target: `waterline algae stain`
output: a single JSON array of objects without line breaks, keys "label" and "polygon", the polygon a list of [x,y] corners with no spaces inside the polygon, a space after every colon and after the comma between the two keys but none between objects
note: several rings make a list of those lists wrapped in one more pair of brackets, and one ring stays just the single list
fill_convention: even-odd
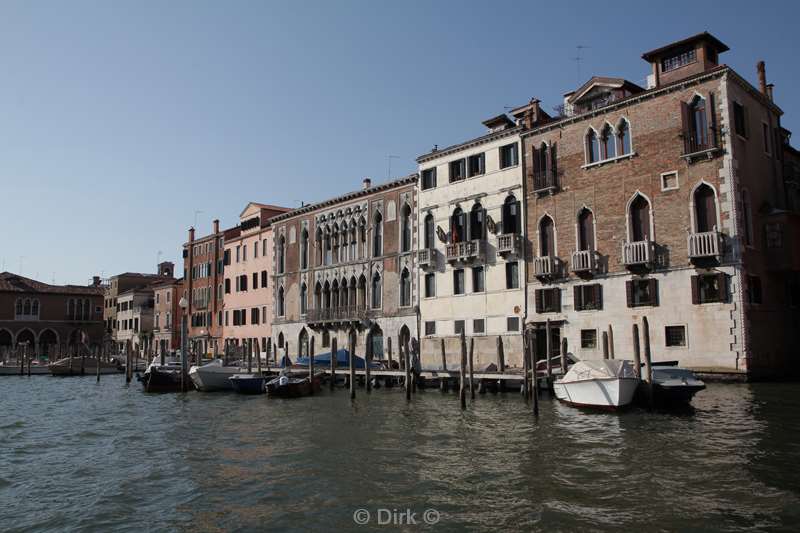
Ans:
[{"label": "waterline algae stain", "polygon": [[692,411],[669,414],[633,409],[620,414],[588,413],[543,398],[537,419],[517,394],[487,395],[462,412],[454,395],[430,391],[419,393],[406,403],[402,389],[380,389],[351,401],[345,389],[290,401],[226,394],[148,395],[138,387],[124,388],[122,376],[109,376],[98,384],[93,376],[70,379],[10,379],[2,381],[3,419],[0,425],[0,494],[3,531],[212,531],[227,530],[330,531],[363,528],[355,519],[374,527],[412,519],[411,528],[435,527],[436,531],[577,529],[715,529],[736,530],[790,527],[800,519],[800,386],[783,384],[711,385],[694,399]]}]

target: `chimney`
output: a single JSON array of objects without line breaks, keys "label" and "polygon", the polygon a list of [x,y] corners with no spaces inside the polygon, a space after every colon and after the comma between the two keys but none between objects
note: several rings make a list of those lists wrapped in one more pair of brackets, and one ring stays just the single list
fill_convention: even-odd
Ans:
[{"label": "chimney", "polygon": [[100,276],[93,276],[92,285],[96,287],[101,285],[101,280]]},{"label": "chimney", "polygon": [[539,119],[539,112],[540,110],[539,105],[540,101],[536,98],[532,98],[529,103],[529,108],[525,113],[523,117],[524,125],[526,129],[531,129],[534,125],[538,123]]},{"label": "chimney", "polygon": [[193,242],[195,238],[195,231],[194,227],[190,227],[189,230],[189,242]]},{"label": "chimney", "polygon": [[770,84],[767,84],[767,95],[770,101],[773,101],[773,94],[774,84]]},{"label": "chimney", "polygon": [[363,180],[362,185],[362,189],[365,190],[369,189],[371,187],[372,181],[371,183],[371,178],[367,177],[366,176]]},{"label": "chimney", "polygon": [[763,60],[758,62],[756,66],[759,82],[759,90],[763,95],[768,96],[767,84],[766,77],[765,67],[765,63]]},{"label": "chimney", "polygon": [[215,234],[219,233],[219,221],[220,220],[216,219],[214,220],[213,221],[213,233]]}]

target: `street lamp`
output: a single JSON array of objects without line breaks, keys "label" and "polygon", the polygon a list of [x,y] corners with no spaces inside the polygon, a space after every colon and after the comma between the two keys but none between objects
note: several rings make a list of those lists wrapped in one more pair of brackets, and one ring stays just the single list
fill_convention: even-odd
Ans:
[{"label": "street lamp", "polygon": [[188,337],[187,326],[187,315],[188,301],[184,295],[179,301],[179,307],[182,309],[183,313],[181,324],[181,388],[182,392],[187,392],[187,357],[186,359]]}]

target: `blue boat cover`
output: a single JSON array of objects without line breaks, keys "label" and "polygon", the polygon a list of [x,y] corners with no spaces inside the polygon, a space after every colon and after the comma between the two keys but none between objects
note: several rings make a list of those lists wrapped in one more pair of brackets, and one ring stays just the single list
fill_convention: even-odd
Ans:
[{"label": "blue boat cover", "polygon": [[[349,352],[345,349],[339,349],[336,353],[336,364],[337,368],[349,368]],[[331,352],[324,352],[326,353],[315,354],[314,359],[315,366],[325,367],[329,367],[331,362]],[[365,359],[355,355],[355,369],[365,369]],[[309,366],[309,357],[299,357],[296,362],[297,365],[305,366]],[[372,361],[369,368],[378,368],[381,366],[379,362]],[[284,361],[281,361],[283,367]]]}]

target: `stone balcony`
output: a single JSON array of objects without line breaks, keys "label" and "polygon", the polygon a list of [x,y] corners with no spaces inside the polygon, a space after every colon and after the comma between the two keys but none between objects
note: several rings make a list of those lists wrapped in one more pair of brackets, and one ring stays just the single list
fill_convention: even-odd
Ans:
[{"label": "stone balcony", "polygon": [[437,261],[437,254],[436,249],[432,248],[425,248],[418,250],[418,264],[420,268],[424,270],[435,269]]},{"label": "stone balcony", "polygon": [[500,255],[505,256],[512,255],[521,256],[523,251],[523,242],[522,235],[517,233],[511,233],[507,234],[502,234],[497,236],[497,251]]},{"label": "stone balcony", "polygon": [[649,240],[642,241],[624,242],[622,249],[622,258],[624,266],[633,267],[650,266],[654,259],[654,242]]},{"label": "stone balcony", "polygon": [[710,232],[690,233],[687,238],[688,250],[688,255],[691,260],[710,258],[719,258],[721,254],[722,244],[721,233],[717,231],[708,231]]},{"label": "stone balcony", "polygon": [[571,256],[571,270],[576,273],[594,273],[597,269],[598,263],[596,250],[582,250],[574,251]]},{"label": "stone balcony", "polygon": [[475,239],[477,240],[465,241],[446,245],[446,260],[450,263],[466,263],[481,262],[485,260],[486,252],[486,241],[482,239]]},{"label": "stone balcony", "polygon": [[538,278],[552,279],[559,275],[559,270],[560,262],[558,258],[554,256],[541,256],[533,259],[533,267],[534,275]]},{"label": "stone balcony", "polygon": [[552,169],[531,172],[532,180],[533,192],[539,194],[553,192],[557,189],[556,174]]},{"label": "stone balcony", "polygon": [[309,324],[322,323],[335,323],[361,321],[369,318],[370,314],[369,309],[363,305],[355,305],[351,306],[342,306],[331,308],[311,308],[307,310],[306,319]]}]

